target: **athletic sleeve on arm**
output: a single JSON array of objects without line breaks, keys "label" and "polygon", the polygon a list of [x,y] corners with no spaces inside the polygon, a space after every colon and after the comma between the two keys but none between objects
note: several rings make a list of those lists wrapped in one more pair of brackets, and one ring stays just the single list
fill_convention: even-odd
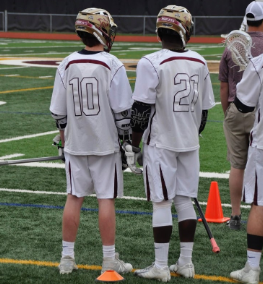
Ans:
[{"label": "athletic sleeve on arm", "polygon": [[151,111],[151,105],[136,101],[133,104],[131,114],[131,127],[133,132],[142,133],[143,133],[148,126],[149,119]]},{"label": "athletic sleeve on arm", "polygon": [[156,70],[152,64],[147,58],[143,57],[138,63],[136,71],[136,81],[133,95],[133,99],[137,101],[143,102],[149,104],[155,104],[156,98],[156,86],[157,88],[159,82],[159,78]]},{"label": "athletic sleeve on arm", "polygon": [[240,102],[244,105],[250,107],[254,107],[257,105],[259,94],[260,96],[260,90],[262,82],[260,82],[260,78],[258,73],[251,61],[245,70],[243,74],[242,80],[237,84],[237,97]]},{"label": "athletic sleeve on arm", "polygon": [[132,92],[126,72],[126,71],[123,65],[117,70],[117,71],[114,75],[110,85],[109,96],[110,106],[114,113],[119,113],[123,111],[131,108],[133,100],[132,99]]}]

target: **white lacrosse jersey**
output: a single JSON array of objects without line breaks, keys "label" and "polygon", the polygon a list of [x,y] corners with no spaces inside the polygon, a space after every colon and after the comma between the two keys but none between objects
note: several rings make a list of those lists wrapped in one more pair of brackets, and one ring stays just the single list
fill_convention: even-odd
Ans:
[{"label": "white lacrosse jersey", "polygon": [[119,152],[120,144],[119,146],[118,134],[113,113],[118,113],[131,108],[132,104],[132,91],[123,64],[114,56],[106,52],[90,52],[83,50],[80,52],[74,52],[63,60],[57,69],[50,107],[50,111],[55,114],[67,116],[67,125],[65,129],[65,144],[64,151],[74,155],[107,155],[115,152]]},{"label": "white lacrosse jersey", "polygon": [[255,118],[254,124],[252,129],[250,133],[250,146],[255,147],[263,150],[263,84],[263,54],[252,59],[245,70],[241,81],[237,85],[237,96],[240,101],[245,105],[252,107],[256,107]]},{"label": "white lacrosse jersey", "polygon": [[207,110],[211,108],[215,105],[213,91],[210,77],[206,61],[202,56],[195,52],[188,50],[184,52],[175,52],[165,49],[156,52],[143,57],[139,62],[137,66],[137,74],[135,88],[133,95],[134,100],[146,103],[152,105],[148,126],[143,135],[143,142],[156,147],[178,152],[191,151],[199,148],[199,127],[201,122],[202,110]]}]

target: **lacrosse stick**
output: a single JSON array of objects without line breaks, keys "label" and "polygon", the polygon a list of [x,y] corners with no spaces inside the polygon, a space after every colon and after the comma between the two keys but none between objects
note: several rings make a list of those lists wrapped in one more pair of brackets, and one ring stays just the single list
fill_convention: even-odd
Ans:
[{"label": "lacrosse stick", "polygon": [[225,42],[226,47],[230,50],[232,59],[235,64],[240,67],[239,72],[245,70],[249,62],[249,61],[252,57],[251,53],[252,41],[250,35],[245,32],[239,30],[235,30],[233,31],[227,35]]},{"label": "lacrosse stick", "polygon": [[210,240],[212,247],[212,251],[215,253],[219,253],[220,251],[220,249],[217,244],[213,236],[206,220],[203,213],[198,201],[197,198],[194,198],[194,201],[200,215],[205,228]]},{"label": "lacrosse stick", "polygon": [[24,159],[14,160],[10,160],[0,161],[0,166],[3,165],[17,164],[26,163],[35,162],[46,161],[57,160],[61,160],[65,157],[63,156],[52,156],[50,157],[46,157],[34,158]]}]

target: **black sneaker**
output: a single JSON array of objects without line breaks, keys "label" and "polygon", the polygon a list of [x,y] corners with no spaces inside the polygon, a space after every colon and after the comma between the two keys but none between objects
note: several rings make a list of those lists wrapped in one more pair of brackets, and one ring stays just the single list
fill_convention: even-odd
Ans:
[{"label": "black sneaker", "polygon": [[240,230],[241,228],[241,215],[236,215],[232,216],[231,214],[231,217],[228,223],[229,228],[233,230]]}]

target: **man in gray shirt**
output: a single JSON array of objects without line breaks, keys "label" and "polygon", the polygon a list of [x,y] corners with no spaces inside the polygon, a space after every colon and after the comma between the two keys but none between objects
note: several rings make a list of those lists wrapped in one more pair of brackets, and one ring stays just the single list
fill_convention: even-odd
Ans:
[{"label": "man in gray shirt", "polygon": [[[240,113],[233,102],[236,95],[236,84],[242,80],[243,71],[239,72],[239,67],[235,65],[231,58],[231,54],[229,50],[225,49],[221,59],[219,71],[220,89],[220,94],[223,111],[225,115],[224,124],[224,129],[227,145],[227,158],[230,162],[231,166],[229,181],[230,196],[232,208],[231,218],[229,224],[230,229],[239,230],[241,226],[241,211],[240,207],[242,194],[243,179],[245,166],[246,166],[249,141],[249,134],[254,122],[254,112],[250,113]],[[260,55],[263,51],[263,1],[252,1],[247,7],[246,12],[246,16],[248,28],[247,31],[252,38],[253,46],[251,52],[253,57]]]}]

